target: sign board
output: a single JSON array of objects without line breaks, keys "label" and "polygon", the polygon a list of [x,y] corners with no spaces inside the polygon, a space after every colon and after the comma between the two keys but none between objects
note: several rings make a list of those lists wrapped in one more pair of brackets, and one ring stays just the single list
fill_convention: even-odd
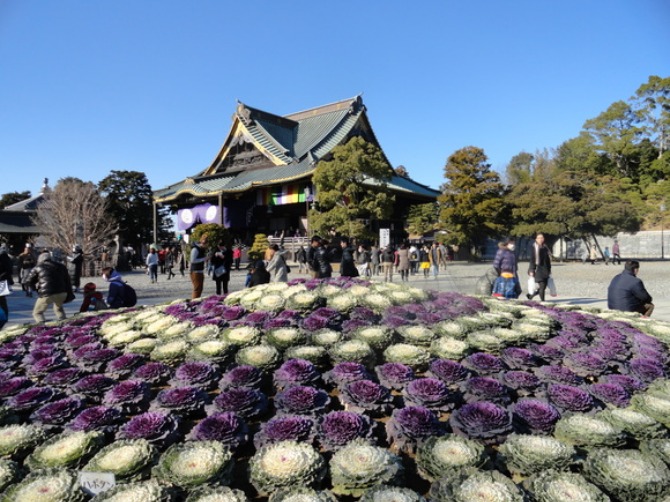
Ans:
[{"label": "sign board", "polygon": [[380,249],[384,248],[390,244],[390,229],[387,228],[383,228],[379,230],[379,239]]},{"label": "sign board", "polygon": [[91,472],[83,471],[79,473],[79,483],[82,490],[89,495],[96,495],[112,488],[116,485],[114,474],[109,472]]}]

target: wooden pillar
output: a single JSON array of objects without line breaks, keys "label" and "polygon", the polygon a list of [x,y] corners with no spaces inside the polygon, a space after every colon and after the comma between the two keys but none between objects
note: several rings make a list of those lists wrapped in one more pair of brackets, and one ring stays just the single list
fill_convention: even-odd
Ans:
[{"label": "wooden pillar", "polygon": [[225,228],[224,221],[224,213],[223,200],[224,200],[222,191],[218,195],[219,215],[219,224],[223,227]]},{"label": "wooden pillar", "polygon": [[153,240],[154,244],[158,244],[158,221],[157,208],[157,204],[154,200],[153,203]]}]

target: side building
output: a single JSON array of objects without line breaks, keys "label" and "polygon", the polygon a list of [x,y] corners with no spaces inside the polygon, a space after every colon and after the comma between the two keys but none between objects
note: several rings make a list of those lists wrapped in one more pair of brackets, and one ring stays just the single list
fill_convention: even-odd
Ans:
[{"label": "side building", "polygon": [[[333,149],[357,136],[382,149],[372,129],[361,96],[284,116],[280,116],[238,103],[232,118],[231,128],[220,150],[209,167],[197,174],[153,193],[155,206],[167,206],[176,214],[178,230],[187,232],[198,223],[218,223],[229,229],[234,236],[248,242],[255,232],[271,235],[284,231],[288,235],[309,235],[307,212],[319,198],[312,183],[312,177],[320,160],[329,160]],[[372,232],[376,232],[381,228],[390,228],[392,239],[396,240],[402,235],[404,222],[408,208],[412,205],[435,202],[439,192],[405,177],[394,175],[387,184],[396,197],[395,211],[389,221],[369,221]],[[366,182],[373,189],[376,183],[371,179]]]}]

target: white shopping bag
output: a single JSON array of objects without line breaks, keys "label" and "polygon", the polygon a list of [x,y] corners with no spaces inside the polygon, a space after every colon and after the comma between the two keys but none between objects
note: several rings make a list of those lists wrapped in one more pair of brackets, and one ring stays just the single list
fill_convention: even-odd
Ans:
[{"label": "white shopping bag", "polygon": [[0,296],[7,296],[11,294],[11,289],[8,283],[8,281],[4,280],[5,281],[0,281]]},{"label": "white shopping bag", "polygon": [[558,295],[555,283],[553,277],[549,277],[547,283],[548,288],[550,293],[550,296],[554,297]]},{"label": "white shopping bag", "polygon": [[535,281],[534,276],[530,276],[527,282],[528,294],[532,295],[536,293],[538,289],[538,288]]}]

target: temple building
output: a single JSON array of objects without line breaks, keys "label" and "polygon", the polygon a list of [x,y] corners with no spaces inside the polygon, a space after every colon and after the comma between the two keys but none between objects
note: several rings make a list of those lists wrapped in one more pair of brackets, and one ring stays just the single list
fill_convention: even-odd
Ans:
[{"label": "temple building", "polygon": [[[255,233],[275,234],[282,231],[291,235],[309,235],[307,212],[318,196],[312,183],[312,177],[320,160],[330,160],[332,149],[358,136],[382,149],[372,129],[361,96],[352,98],[285,116],[280,116],[239,103],[233,115],[231,128],[220,150],[209,167],[193,176],[154,192],[154,204],[169,207],[177,214],[178,230],[188,233],[196,223],[218,223],[223,225],[239,238],[247,240]],[[393,175],[388,182],[388,187],[396,196],[395,212],[390,220],[369,222],[373,231],[388,227],[397,239],[401,236],[408,206],[434,202],[439,192],[403,176]],[[366,183],[373,189],[377,181],[370,178]]]}]

